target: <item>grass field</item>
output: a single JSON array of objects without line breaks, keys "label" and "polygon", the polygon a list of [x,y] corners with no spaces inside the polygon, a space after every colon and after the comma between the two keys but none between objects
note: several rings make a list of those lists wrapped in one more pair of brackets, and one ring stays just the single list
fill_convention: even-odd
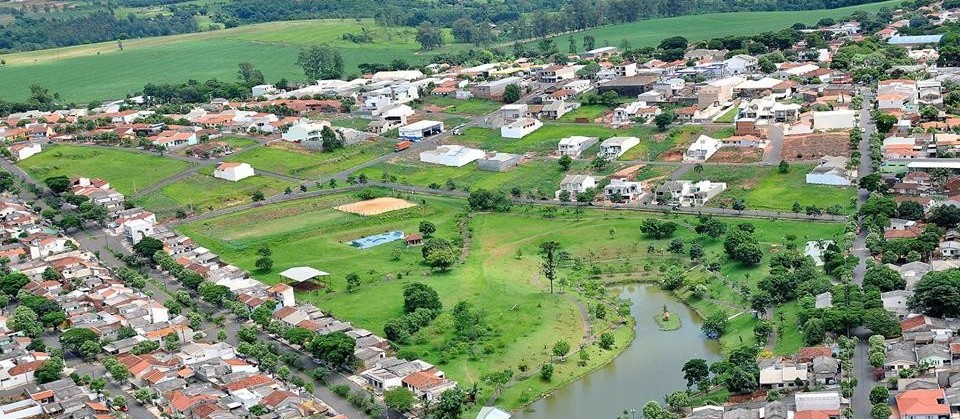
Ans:
[{"label": "grass field", "polygon": [[[147,83],[169,83],[211,79],[235,80],[238,62],[249,61],[262,71],[269,82],[285,78],[292,81],[304,80],[303,72],[295,64],[299,49],[304,46],[325,43],[337,48],[343,56],[345,76],[358,74],[357,65],[361,63],[388,63],[398,57],[413,63],[420,59],[413,53],[420,48],[414,40],[415,28],[383,28],[368,20],[345,19],[277,22],[237,27],[230,29],[171,36],[126,40],[122,52],[115,42],[110,42],[3,55],[7,64],[1,69],[0,91],[4,100],[26,100],[30,84],[41,84],[52,92],[59,92],[65,101],[85,101],[124,97],[128,93],[138,92]],[[375,39],[373,43],[357,44],[341,39],[344,33],[359,32],[361,26],[371,31]]]},{"label": "grass field", "polygon": [[148,154],[119,149],[97,148],[72,145],[53,145],[45,148],[41,153],[17,164],[33,177],[39,180],[52,176],[64,175],[70,177],[91,177],[101,178],[110,183],[118,192],[129,195],[189,167],[189,163]]},{"label": "grass field", "polygon": [[[633,47],[658,45],[662,39],[674,36],[682,36],[692,41],[734,35],[754,35],[762,32],[786,29],[795,23],[813,24],[825,17],[836,18],[845,17],[858,10],[874,12],[882,7],[897,8],[901,2],[897,0],[833,9],[798,11],[715,13],[649,20],[626,24],[614,25],[588,30],[576,35],[577,40],[588,34],[594,36],[597,42],[606,45],[620,45],[624,39]],[[561,38],[565,43],[567,35],[562,35],[557,41],[559,45]]]},{"label": "grass field", "polygon": [[[809,185],[805,183],[805,175],[815,166],[811,164],[792,164],[788,173],[782,174],[774,167],[742,166],[704,166],[703,179],[728,183],[728,189],[706,205],[710,206],[729,205],[733,200],[744,199],[748,209],[760,209],[790,212],[795,201],[803,207],[814,205],[824,208],[837,204],[846,209],[852,211],[851,200],[855,193],[854,189],[817,185]],[[697,180],[700,176],[692,170],[682,177],[686,180]]]},{"label": "grass field", "polygon": [[421,105],[433,105],[445,108],[444,112],[448,113],[474,116],[481,115],[485,115],[499,109],[502,105],[501,103],[489,100],[478,98],[474,98],[463,100],[459,100],[451,97],[430,95],[422,99]]},{"label": "grass field", "polygon": [[349,146],[333,152],[327,153],[314,152],[300,149],[288,144],[278,142],[265,147],[258,147],[248,151],[230,156],[227,160],[232,161],[250,163],[255,169],[260,169],[305,180],[313,180],[345,170],[386,154],[392,152],[392,145],[385,142],[366,142]]},{"label": "grass field", "polygon": [[731,107],[728,111],[713,121],[716,123],[733,123],[740,109],[736,107]]},{"label": "grass field", "polygon": [[[702,126],[690,125],[675,128],[666,133],[662,133],[645,137],[640,136],[641,140],[640,144],[632,148],[622,155],[619,159],[624,161],[635,160],[645,160],[650,161],[663,160],[664,158],[681,156],[686,147],[696,139],[703,129]],[[653,132],[653,127],[644,127],[632,128],[642,132],[649,133]]]},{"label": "grass field", "polygon": [[179,181],[169,184],[150,194],[136,200],[135,204],[151,211],[162,217],[169,217],[174,215],[177,210],[183,210],[188,213],[206,212],[244,203],[250,202],[252,194],[257,191],[261,191],[267,196],[275,195],[284,191],[286,187],[297,188],[293,183],[261,175],[248,178],[235,182],[214,178],[210,167]]},{"label": "grass field", "polygon": [[557,120],[564,122],[575,122],[579,118],[587,118],[591,123],[596,119],[603,115],[604,111],[605,112],[611,109],[602,105],[584,105],[562,116]]},{"label": "grass field", "polygon": [[[584,297],[574,290],[572,285],[598,277],[615,276],[614,269],[625,269],[626,278],[658,277],[659,268],[689,261],[671,255],[657,256],[643,252],[649,246],[665,248],[670,239],[652,240],[637,233],[646,214],[587,210],[577,217],[572,209],[545,212],[538,207],[517,207],[509,214],[477,214],[471,219],[472,242],[466,262],[445,273],[432,272],[421,263],[420,250],[391,243],[360,251],[347,244],[355,238],[391,230],[414,231],[421,220],[429,220],[438,226],[436,236],[452,240],[459,236],[455,223],[465,203],[457,199],[405,195],[418,206],[369,218],[335,211],[331,207],[356,200],[352,195],[334,195],[262,207],[177,227],[182,232],[231,263],[252,271],[259,247],[266,244],[273,250],[274,268],[270,273],[253,275],[270,284],[280,280],[277,273],[291,266],[311,266],[331,273],[331,289],[297,294],[300,299],[313,302],[322,309],[375,332],[381,332],[385,321],[401,314],[401,287],[412,280],[426,282],[436,289],[447,309],[462,299],[483,307],[492,330],[489,339],[467,354],[449,344],[451,324],[444,314],[399,351],[439,364],[449,376],[468,386],[484,373],[522,365],[535,366],[550,359],[549,349],[556,340],[566,339],[575,349],[582,340],[582,319],[574,302]],[[725,349],[739,346],[741,337],[750,342],[754,320],[741,297],[730,290],[729,283],[743,283],[752,289],[768,268],[766,261],[750,268],[723,261],[722,276],[711,276],[709,296],[695,299],[679,294],[701,313],[723,308],[732,317],[729,334],[722,339]],[[802,231],[803,239],[829,238],[841,230],[838,224],[807,223],[779,220],[752,220],[765,252],[782,243],[785,232]],[[547,285],[539,276],[537,249],[541,241],[556,240],[572,257],[583,261],[583,269],[566,266],[558,274],[568,281],[558,285],[558,295],[545,292]],[[693,233],[691,217],[672,217],[681,225],[675,237],[703,244],[710,261],[722,252],[722,239],[703,238]],[[535,379],[521,382],[505,391],[500,401],[509,408],[522,404],[526,388],[535,396],[550,386]],[[346,293],[344,277],[351,272],[361,276],[360,289]],[[569,361],[561,365],[565,377],[582,373]],[[618,331],[618,343],[630,339],[627,331]],[[612,325],[595,319],[594,331]],[[392,258],[393,249],[400,249],[399,259]],[[697,267],[695,275],[707,272]],[[640,268],[649,263],[653,269]]]},{"label": "grass field", "polygon": [[[464,136],[457,137],[457,142],[478,147],[485,150],[515,153],[535,152],[546,153],[556,150],[560,139],[571,136],[579,136],[598,137],[601,141],[612,136],[635,136],[642,139],[642,144],[650,135],[653,129],[646,127],[640,127],[623,130],[619,130],[597,125],[587,125],[547,123],[539,129],[521,139],[502,138],[498,130],[479,128],[469,128],[464,131]],[[584,158],[591,158],[594,156],[584,154]]]}]

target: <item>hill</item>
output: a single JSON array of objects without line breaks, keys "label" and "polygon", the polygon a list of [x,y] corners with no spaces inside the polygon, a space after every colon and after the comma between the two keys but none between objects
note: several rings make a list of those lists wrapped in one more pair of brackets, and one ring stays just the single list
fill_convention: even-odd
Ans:
[{"label": "hill", "polygon": [[[824,18],[837,18],[846,17],[856,11],[875,12],[882,7],[894,8],[902,2],[894,0],[833,9],[826,9],[799,11],[714,13],[648,20],[626,24],[612,25],[591,29],[577,33],[575,37],[579,38],[585,35],[595,36],[598,45],[619,46],[625,38],[633,47],[658,45],[662,39],[674,36],[682,36],[692,41],[727,36],[749,35],[785,29],[796,23],[813,24]],[[557,44],[563,49],[567,43],[558,42],[569,35],[559,35]]]}]

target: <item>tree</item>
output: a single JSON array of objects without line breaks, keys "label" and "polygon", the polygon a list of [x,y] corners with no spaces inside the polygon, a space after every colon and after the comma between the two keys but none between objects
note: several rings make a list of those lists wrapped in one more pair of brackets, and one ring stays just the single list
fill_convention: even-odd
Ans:
[{"label": "tree", "polygon": [[150,353],[160,348],[160,343],[150,340],[146,340],[148,341],[143,341],[137,344],[131,349],[130,353],[134,355],[141,355],[145,354]]},{"label": "tree", "polygon": [[392,409],[402,412],[407,412],[411,410],[416,400],[415,396],[409,389],[398,387],[383,392],[384,401],[386,405]]},{"label": "tree", "polygon": [[886,404],[888,401],[890,396],[890,392],[888,388],[884,385],[876,385],[870,392],[869,397],[871,404]]},{"label": "tree", "polygon": [[355,273],[350,273],[346,275],[347,291],[352,292],[359,288],[361,284],[360,277]]},{"label": "tree", "polygon": [[725,333],[728,324],[727,315],[723,310],[718,310],[707,316],[701,328],[702,332],[710,339],[717,339]]},{"label": "tree", "polygon": [[884,134],[888,133],[893,127],[897,122],[897,117],[884,113],[876,111],[872,114],[878,132]]},{"label": "tree", "polygon": [[931,272],[924,275],[914,288],[914,294],[909,301],[909,308],[915,312],[921,312],[934,317],[949,317],[954,318],[960,315],[960,270],[954,269],[945,271]]},{"label": "tree", "polygon": [[344,365],[353,358],[354,349],[356,345],[355,339],[343,332],[335,332],[317,336],[308,345],[308,349],[315,357],[335,366]]},{"label": "tree", "polygon": [[583,40],[583,47],[585,51],[589,51],[595,49],[596,43],[595,37],[591,35],[584,35]]},{"label": "tree", "polygon": [[516,84],[510,84],[505,86],[502,98],[504,103],[512,103],[516,102],[520,99],[521,95],[520,87]]},{"label": "tree", "polygon": [[608,350],[612,349],[615,343],[615,339],[613,335],[608,332],[604,332],[600,337],[598,345],[599,345],[601,349]]},{"label": "tree", "polygon": [[302,68],[307,79],[311,80],[336,79],[340,78],[343,72],[343,60],[340,53],[327,45],[314,45],[300,50],[296,64]]},{"label": "tree", "polygon": [[554,368],[552,364],[547,363],[542,365],[540,372],[540,377],[543,381],[547,381],[547,382],[551,381],[554,372]]},{"label": "tree", "polygon": [[422,283],[414,282],[404,286],[403,292],[404,302],[404,313],[412,313],[422,308],[430,310],[438,314],[442,308],[442,304],[436,291],[428,285]]},{"label": "tree", "polygon": [[60,374],[63,370],[65,366],[63,359],[59,357],[52,357],[44,362],[34,373],[34,377],[36,378],[38,384],[45,384],[60,379]]},{"label": "tree", "polygon": [[561,359],[565,357],[570,350],[570,344],[564,340],[560,340],[554,343],[553,350],[553,355]]},{"label": "tree", "polygon": [[819,318],[811,318],[803,326],[804,339],[807,345],[816,345],[823,342],[826,330],[826,326],[823,320]]},{"label": "tree", "polygon": [[888,419],[891,414],[891,410],[889,406],[885,403],[881,404],[875,404],[871,409],[871,419]]},{"label": "tree", "polygon": [[788,173],[790,169],[790,167],[789,163],[784,160],[781,160],[779,164],[778,169],[779,173],[784,174]]},{"label": "tree", "polygon": [[440,238],[431,238],[426,241],[421,249],[423,258],[427,265],[444,271],[454,264],[457,260],[459,256],[459,252],[452,244],[445,240]]},{"label": "tree", "polygon": [[691,388],[693,385],[698,384],[709,379],[709,367],[706,360],[697,358],[689,360],[685,363],[681,370],[684,374],[684,378],[687,382],[687,389]]},{"label": "tree", "polygon": [[863,280],[863,290],[874,288],[881,292],[887,292],[906,288],[906,280],[896,271],[884,265],[875,264],[868,267]]},{"label": "tree", "polygon": [[661,221],[657,219],[649,218],[642,221],[640,229],[643,234],[658,240],[670,237],[673,235],[677,228],[676,222],[668,221]]},{"label": "tree", "polygon": [[458,387],[443,392],[440,396],[439,400],[436,404],[432,415],[432,419],[460,419],[466,399],[466,394]]},{"label": "tree", "polygon": [[133,247],[135,254],[144,259],[151,259],[158,251],[162,251],[164,246],[160,240],[150,237],[145,237],[137,242]]},{"label": "tree", "polygon": [[260,272],[265,273],[270,272],[273,266],[273,261],[271,257],[267,256],[264,256],[257,259],[255,263],[255,266]]},{"label": "tree", "polygon": [[699,180],[703,181],[703,175],[704,167],[701,163],[696,163],[693,167],[692,171],[693,170],[698,176]]},{"label": "tree", "polygon": [[691,402],[690,395],[685,391],[676,391],[664,397],[668,406],[676,412],[679,413],[686,407],[690,406]]},{"label": "tree", "polygon": [[898,204],[897,213],[898,218],[912,220],[921,220],[924,215],[924,209],[922,205],[914,201],[905,201]]},{"label": "tree", "polygon": [[82,343],[77,352],[85,359],[90,360],[95,358],[103,350],[98,340],[89,340]]},{"label": "tree", "polygon": [[420,44],[423,50],[432,50],[441,47],[443,44],[443,33],[441,29],[428,21],[423,21],[417,28],[417,32],[415,37],[416,41]]},{"label": "tree", "polygon": [[563,155],[565,156],[561,156],[557,163],[561,166],[561,170],[565,172],[569,170],[573,162],[573,158],[568,155]]},{"label": "tree", "polygon": [[23,332],[27,336],[33,338],[38,338],[42,333],[43,327],[39,320],[37,315],[33,310],[28,307],[22,305],[17,307],[13,314],[7,319],[7,326],[13,331]]},{"label": "tree", "polygon": [[675,112],[667,110],[654,117],[654,123],[659,131],[664,131],[675,121],[676,117]]},{"label": "tree", "polygon": [[152,394],[149,389],[144,388],[140,388],[134,393],[134,397],[140,404],[145,406],[148,405],[153,398]]},{"label": "tree", "polygon": [[19,272],[13,272],[3,276],[0,280],[0,289],[6,296],[15,296],[21,288],[27,284],[30,280],[27,276]]},{"label": "tree", "polygon": [[68,191],[71,187],[72,183],[68,177],[63,175],[59,176],[55,176],[46,178],[43,181],[44,183],[50,190],[56,194],[60,194]]},{"label": "tree", "polygon": [[485,189],[478,189],[470,192],[468,199],[468,204],[471,210],[476,211],[508,212],[512,206],[512,202],[503,191],[493,191]]},{"label": "tree", "polygon": [[428,221],[421,221],[418,226],[418,230],[425,238],[429,238],[437,231],[436,226],[432,222]]},{"label": "tree", "polygon": [[261,71],[256,69],[252,63],[248,62],[240,62],[237,77],[246,85],[250,87],[265,84],[265,80]]},{"label": "tree", "polygon": [[540,248],[543,255],[543,259],[540,265],[541,272],[550,284],[550,291],[552,295],[554,292],[554,283],[556,276],[557,261],[555,257],[555,253],[559,248],[559,243],[555,241],[548,241],[540,244]]}]

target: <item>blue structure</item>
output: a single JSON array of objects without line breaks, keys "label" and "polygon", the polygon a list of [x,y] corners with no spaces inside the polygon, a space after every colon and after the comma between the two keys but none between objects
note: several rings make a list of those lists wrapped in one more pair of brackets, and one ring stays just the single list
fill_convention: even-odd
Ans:
[{"label": "blue structure", "polygon": [[930,44],[938,44],[944,35],[942,34],[935,35],[902,36],[894,36],[888,39],[888,43],[893,45],[908,46],[916,46]]},{"label": "blue structure", "polygon": [[403,239],[406,235],[401,231],[391,231],[388,232],[372,236],[360,238],[352,241],[351,245],[361,250],[377,246],[383,244]]}]

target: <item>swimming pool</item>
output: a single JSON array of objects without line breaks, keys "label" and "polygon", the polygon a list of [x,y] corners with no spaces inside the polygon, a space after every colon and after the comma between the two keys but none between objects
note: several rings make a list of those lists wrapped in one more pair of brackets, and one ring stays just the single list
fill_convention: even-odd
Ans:
[{"label": "swimming pool", "polygon": [[360,238],[352,241],[351,245],[361,250],[377,246],[383,244],[403,239],[406,235],[401,231],[391,231],[388,232],[372,236]]}]

